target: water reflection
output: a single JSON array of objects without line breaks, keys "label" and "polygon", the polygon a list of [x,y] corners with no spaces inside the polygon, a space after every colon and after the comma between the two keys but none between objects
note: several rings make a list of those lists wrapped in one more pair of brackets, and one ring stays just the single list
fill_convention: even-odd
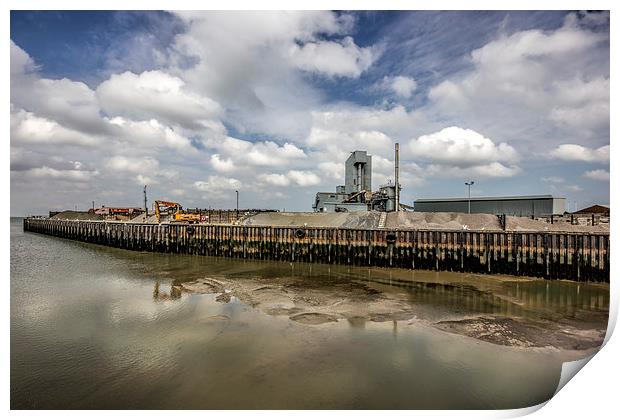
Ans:
[{"label": "water reflection", "polygon": [[160,290],[160,281],[156,280],[154,284],[153,295],[153,300],[157,302],[160,301],[177,300],[182,297],[182,292],[181,287],[173,284],[170,285],[170,293],[163,292],[165,291]]},{"label": "water reflection", "polygon": [[362,316],[352,316],[347,318],[347,321],[350,327],[356,329],[365,329],[367,318]]},{"label": "water reflection", "polygon": [[[570,314],[585,320],[595,311],[604,314],[609,303],[608,291],[587,284],[502,281],[450,273],[439,273],[248,261],[131,252],[22,233],[19,224],[11,223],[11,408],[123,408],[127,409],[188,408],[299,408],[435,408],[452,409],[516,408],[539,403],[550,397],[557,386],[562,362],[577,357],[574,352],[521,349],[495,345],[438,330],[429,324],[392,319],[379,312],[394,309],[407,312],[408,317],[438,314],[442,316],[484,311],[491,313],[521,313],[532,318],[553,314]],[[296,304],[318,305],[346,315],[337,321],[310,325],[290,320],[290,298],[305,297]],[[215,298],[227,292],[187,294],[181,284],[207,277],[253,291],[255,295]],[[288,305],[270,315],[263,307],[274,295]]]},{"label": "water reflection", "polygon": [[[609,289],[607,285],[530,279],[526,281],[509,277],[442,272],[432,272],[308,264],[229,260],[221,258],[197,258],[168,255],[162,256],[165,264],[156,256],[144,254],[143,259],[148,266],[161,267],[161,275],[170,276],[174,285],[205,276],[211,276],[241,283],[252,281],[285,289],[325,295],[348,294],[362,287],[360,299],[372,299],[374,294],[406,302],[413,308],[427,311],[422,315],[443,318],[453,315],[484,315],[553,320],[581,320],[593,318],[598,322],[606,319],[609,307]],[[354,328],[360,328],[365,321],[353,317],[349,324]],[[181,289],[172,288],[168,295],[171,299],[180,295]],[[221,299],[229,298],[224,294]]]}]

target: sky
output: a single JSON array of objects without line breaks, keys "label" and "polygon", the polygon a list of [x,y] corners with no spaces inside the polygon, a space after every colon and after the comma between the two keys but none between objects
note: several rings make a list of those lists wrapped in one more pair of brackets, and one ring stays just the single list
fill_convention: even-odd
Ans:
[{"label": "sky", "polygon": [[352,150],[365,150],[373,156],[373,190],[393,179],[393,143],[400,143],[402,202],[410,205],[418,198],[466,196],[465,181],[473,180],[472,197],[547,194],[567,198],[568,210],[609,202],[610,120],[610,90],[609,13],[556,11],[421,12],[215,12],[142,12],[11,11],[10,58],[11,216],[46,214],[49,210],[88,209],[94,200],[96,206],[142,206],[144,184],[150,200],[178,201],[186,207],[234,208],[238,189],[240,207],[311,211],[316,191],[332,191],[344,182],[344,162]]}]

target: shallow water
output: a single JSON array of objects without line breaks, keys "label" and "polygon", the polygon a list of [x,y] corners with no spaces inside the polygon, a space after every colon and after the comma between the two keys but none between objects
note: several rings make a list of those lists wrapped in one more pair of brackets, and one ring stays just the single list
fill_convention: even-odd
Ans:
[{"label": "shallow water", "polygon": [[[567,327],[588,330],[605,328],[610,295],[606,286],[477,276],[473,275],[220,259],[216,258],[130,252],[22,232],[20,219],[11,219],[11,408],[516,408],[540,403],[552,396],[559,379],[562,361],[579,358],[596,350],[578,351],[545,347],[524,348],[499,345],[437,328],[435,323],[478,316],[514,317],[526,322],[542,322],[543,328]],[[184,285],[203,278],[215,279],[232,291],[224,300],[216,293],[190,293]],[[331,316],[316,324],[314,314]]]}]

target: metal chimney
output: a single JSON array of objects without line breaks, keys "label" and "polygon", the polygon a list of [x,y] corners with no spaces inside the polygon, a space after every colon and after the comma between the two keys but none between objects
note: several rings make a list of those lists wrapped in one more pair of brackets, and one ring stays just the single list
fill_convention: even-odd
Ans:
[{"label": "metal chimney", "polygon": [[396,200],[395,206],[395,210],[397,213],[400,209],[400,195],[399,172],[399,143],[395,143],[395,202]]}]

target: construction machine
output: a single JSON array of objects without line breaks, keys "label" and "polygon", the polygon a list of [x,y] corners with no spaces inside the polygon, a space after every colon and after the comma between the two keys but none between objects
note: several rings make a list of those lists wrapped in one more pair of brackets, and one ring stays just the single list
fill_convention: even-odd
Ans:
[{"label": "construction machine", "polygon": [[200,223],[200,215],[198,214],[185,213],[180,203],[158,200],[154,201],[155,207],[155,212],[158,223],[161,223],[161,207],[174,209],[171,222],[174,222]]}]

